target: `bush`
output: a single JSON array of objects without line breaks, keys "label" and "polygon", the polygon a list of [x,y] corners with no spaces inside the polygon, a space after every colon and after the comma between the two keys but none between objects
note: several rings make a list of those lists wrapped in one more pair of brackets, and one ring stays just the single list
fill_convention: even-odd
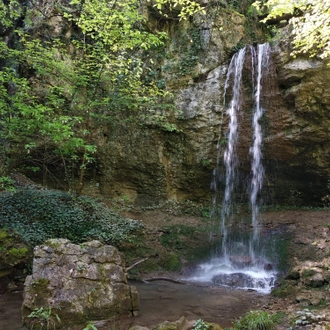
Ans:
[{"label": "bush", "polygon": [[239,319],[239,320],[234,323],[234,330],[270,330],[274,329],[275,325],[276,322],[274,321],[273,316],[263,311],[250,311],[240,318]]},{"label": "bush", "polygon": [[32,246],[40,244],[50,238],[64,238],[68,239],[74,243],[79,243],[90,240],[95,239],[107,244],[111,244],[116,246],[120,245],[121,241],[133,241],[135,232],[144,228],[140,222],[131,219],[123,218],[108,208],[98,200],[84,196],[76,197],[68,193],[57,191],[46,190],[26,189],[12,194],[8,193],[0,195],[0,226],[6,228],[11,229],[22,236],[26,243]]},{"label": "bush", "polygon": [[200,319],[199,319],[195,322],[193,330],[209,330],[210,328],[210,327],[204,320]]}]

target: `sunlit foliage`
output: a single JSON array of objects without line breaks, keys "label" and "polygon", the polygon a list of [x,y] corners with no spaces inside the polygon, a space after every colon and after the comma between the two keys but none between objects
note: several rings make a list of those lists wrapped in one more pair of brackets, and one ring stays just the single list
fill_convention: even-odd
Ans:
[{"label": "sunlit foliage", "polygon": [[293,39],[294,49],[292,55],[296,55],[299,53],[305,53],[312,57],[317,56],[324,59],[328,59],[330,56],[330,0],[269,0],[267,1],[256,1],[255,6],[260,10],[267,6],[268,16],[263,20],[266,22],[270,19],[283,16],[285,14],[292,14],[293,17],[290,20],[293,28],[292,33],[294,37]]}]

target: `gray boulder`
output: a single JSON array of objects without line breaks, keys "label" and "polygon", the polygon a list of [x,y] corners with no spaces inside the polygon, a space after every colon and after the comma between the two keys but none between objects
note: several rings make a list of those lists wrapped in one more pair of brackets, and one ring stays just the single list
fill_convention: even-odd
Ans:
[{"label": "gray boulder", "polygon": [[[41,323],[51,322],[56,328],[65,327],[77,324],[83,324],[89,321],[104,320],[119,316],[133,316],[139,311],[139,301],[136,288],[128,285],[124,263],[118,251],[115,247],[102,244],[98,241],[93,241],[80,245],[76,245],[65,239],[53,239],[47,241],[45,245],[34,247],[33,275],[26,277],[22,310],[23,316],[23,324],[29,327],[32,325],[36,328],[41,327]],[[41,311],[47,311],[49,317],[43,317]],[[35,313],[36,317],[31,317],[31,313]]]}]

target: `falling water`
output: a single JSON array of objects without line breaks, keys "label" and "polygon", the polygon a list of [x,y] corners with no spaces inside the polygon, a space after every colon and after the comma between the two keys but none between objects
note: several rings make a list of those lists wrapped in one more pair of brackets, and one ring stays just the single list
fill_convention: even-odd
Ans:
[{"label": "falling water", "polygon": [[[257,51],[253,46],[246,46],[233,56],[228,69],[224,91],[224,112],[228,119],[228,127],[226,136],[227,144],[224,151],[220,149],[221,133],[221,127],[219,141],[217,146],[218,150],[217,164],[211,185],[215,192],[213,200],[213,210],[218,206],[218,186],[221,180],[220,159],[223,151],[223,163],[225,168],[224,191],[220,215],[221,219],[221,232],[222,236],[221,255],[214,258],[209,262],[200,265],[198,270],[191,280],[200,281],[210,281],[214,284],[244,288],[252,288],[262,292],[269,292],[274,283],[276,274],[264,255],[260,246],[259,206],[260,202],[260,194],[263,182],[264,170],[262,163],[262,129],[260,121],[264,113],[264,109],[261,104],[262,81],[264,69],[268,64],[270,49],[268,44],[258,45]],[[252,96],[254,104],[252,118],[252,145],[249,153],[251,157],[251,180],[249,192],[249,202],[251,209],[251,221],[253,229],[248,241],[234,237],[227,231],[230,220],[233,216],[233,207],[236,202],[234,192],[240,185],[237,173],[239,161],[237,153],[237,148],[239,141],[239,127],[238,114],[245,109],[241,109],[241,98],[243,70],[249,53],[251,60],[251,83],[253,90]],[[231,87],[231,99],[227,106],[226,98]]]},{"label": "falling water", "polygon": [[[262,132],[260,123],[264,110],[261,104],[260,100],[262,88],[261,80],[262,80],[263,69],[268,63],[270,49],[269,44],[262,44],[258,46],[257,76],[257,81],[255,95],[255,102],[252,125],[253,129],[253,144],[250,149],[250,153],[252,156],[252,163],[251,167],[252,175],[251,185],[250,202],[252,214],[253,237],[250,241],[250,255],[254,263],[256,260],[255,252],[256,247],[259,243],[259,234],[260,230],[258,218],[259,212],[259,206],[258,195],[262,187],[263,182],[264,170],[261,160],[262,156],[261,148],[262,144]],[[252,60],[254,57],[254,53],[252,53]]]},{"label": "falling water", "polygon": [[[242,48],[238,53],[234,55],[229,67],[225,87],[225,93],[226,93],[232,73],[234,76],[233,91],[233,95],[228,108],[227,107],[226,113],[229,118],[229,126],[228,124],[229,131],[227,139],[227,147],[224,153],[224,162],[226,170],[225,189],[222,206],[221,219],[221,229],[223,238],[222,241],[222,251],[224,259],[228,259],[227,242],[228,235],[227,226],[227,219],[231,212],[232,202],[232,194],[235,181],[237,162],[237,158],[236,149],[238,137],[238,127],[237,114],[240,109],[240,97],[242,73],[245,55],[245,48]],[[224,101],[225,99],[225,94],[224,95]]]}]

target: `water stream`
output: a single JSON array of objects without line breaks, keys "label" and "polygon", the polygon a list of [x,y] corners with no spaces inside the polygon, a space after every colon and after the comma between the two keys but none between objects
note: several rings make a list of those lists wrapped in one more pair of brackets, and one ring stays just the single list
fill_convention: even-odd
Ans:
[{"label": "water stream", "polygon": [[[227,74],[224,91],[224,109],[223,114],[227,115],[228,123],[226,137],[221,136],[222,127],[219,136],[217,162],[211,186],[214,191],[213,204],[213,216],[218,213],[220,218],[222,239],[220,252],[215,255],[212,259],[200,265],[195,273],[189,278],[193,281],[208,282],[222,286],[227,286],[245,289],[253,289],[260,292],[269,293],[275,282],[276,272],[272,263],[266,256],[260,236],[260,230],[259,211],[261,200],[264,171],[262,163],[262,143],[263,139],[261,121],[265,110],[262,105],[262,87],[264,74],[266,75],[270,52],[270,45],[262,44],[256,47],[246,46],[234,55],[230,63]],[[240,162],[237,151],[239,140],[240,113],[248,109],[241,109],[242,103],[243,78],[249,79],[243,76],[244,67],[249,67],[252,90],[253,108],[251,122],[251,128],[252,134],[249,155],[251,163],[251,174],[249,178],[250,182],[246,199],[250,206],[251,212],[250,217],[252,230],[242,233],[232,227],[232,221],[235,217],[233,210],[237,202],[234,191],[242,190],[242,183],[238,174],[238,169]],[[219,190],[222,183],[224,191],[219,213]],[[220,172],[226,172],[223,179]],[[224,150],[220,147],[226,142]],[[231,97],[227,103],[227,94]],[[223,153],[223,164],[220,162]]]}]

